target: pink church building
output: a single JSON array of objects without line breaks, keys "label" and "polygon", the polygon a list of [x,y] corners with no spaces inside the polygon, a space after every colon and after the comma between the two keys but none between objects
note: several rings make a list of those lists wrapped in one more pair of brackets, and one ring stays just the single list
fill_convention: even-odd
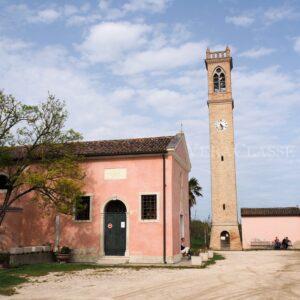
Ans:
[{"label": "pink church building", "polygon": [[293,245],[293,249],[300,249],[300,207],[282,207],[280,208],[241,208],[242,226],[242,235],[243,249],[251,249],[270,244],[271,246],[276,236],[281,241],[287,236]]},{"label": "pink church building", "polygon": [[53,214],[46,215],[29,201],[23,199],[8,212],[3,224],[0,229],[0,251],[8,250],[12,247],[45,245],[50,242],[53,248],[68,246],[73,250],[73,257],[75,261],[98,261],[106,258],[119,257],[128,262],[151,263],[175,263],[181,260],[180,245],[181,237],[185,237],[187,247],[189,243],[189,208],[188,177],[191,166],[185,138],[183,132],[172,136],[118,140],[82,142],[81,154],[84,158],[82,165],[86,173],[85,182],[85,195],[81,199],[84,209],[69,216]]}]

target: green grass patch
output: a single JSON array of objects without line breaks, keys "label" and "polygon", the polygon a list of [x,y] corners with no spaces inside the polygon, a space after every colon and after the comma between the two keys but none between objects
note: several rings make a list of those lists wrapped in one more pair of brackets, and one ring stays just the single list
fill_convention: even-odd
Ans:
[{"label": "green grass patch", "polygon": [[160,265],[148,265],[142,266],[138,265],[100,265],[86,264],[70,263],[66,264],[53,263],[49,264],[44,264],[26,265],[12,268],[8,269],[0,269],[0,295],[12,295],[16,292],[15,288],[19,285],[23,283],[29,282],[30,277],[35,277],[44,276],[52,272],[59,272],[57,276],[61,275],[59,273],[71,272],[89,269],[100,270],[96,273],[109,271],[113,268],[129,268],[138,271],[142,269],[160,268],[179,269],[185,269],[188,267],[182,266]]},{"label": "green grass patch", "polygon": [[204,267],[217,263],[215,262],[219,260],[223,260],[226,258],[220,254],[216,253],[215,252],[213,258],[208,260],[208,261],[204,263]]},{"label": "green grass patch", "polygon": [[44,276],[52,272],[67,272],[78,271],[86,269],[94,269],[105,268],[107,267],[88,264],[62,264],[54,263],[52,264],[43,264],[29,265],[23,266],[7,269],[0,269],[0,294],[5,295],[11,295],[15,293],[15,287],[21,284],[29,281],[29,277],[33,277]]},{"label": "green grass patch", "polygon": [[5,295],[11,295],[15,293],[15,291],[14,287],[27,281],[27,279],[10,273],[5,270],[0,270],[0,294]]}]

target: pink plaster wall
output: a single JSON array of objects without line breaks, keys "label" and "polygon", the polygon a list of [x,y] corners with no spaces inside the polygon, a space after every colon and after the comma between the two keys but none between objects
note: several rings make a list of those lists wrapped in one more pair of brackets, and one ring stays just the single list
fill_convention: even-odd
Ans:
[{"label": "pink plaster wall", "polygon": [[6,216],[5,222],[3,224],[0,228],[0,251],[2,251],[9,248],[14,247],[20,244],[20,235],[19,228],[21,227],[22,213],[23,212],[8,212]]},{"label": "pink plaster wall", "polygon": [[[189,198],[188,189],[188,173],[174,157],[173,170],[172,174],[173,178],[172,182],[173,186],[172,208],[173,216],[172,220],[173,224],[173,250],[174,255],[180,253],[181,236],[180,221],[180,215],[184,216],[183,217],[184,223],[184,232],[183,236],[185,239],[186,246],[190,246],[189,221],[189,203],[188,196]],[[175,150],[184,163],[188,162],[185,154],[186,152],[184,144],[182,140]]]},{"label": "pink plaster wall", "polygon": [[[88,253],[96,256],[103,252],[100,236],[104,234],[101,226],[101,218],[103,219],[104,206],[110,199],[118,199],[124,202],[127,208],[127,226],[129,226],[128,251],[130,256],[162,257],[163,251],[163,163],[162,156],[139,157],[129,157],[109,158],[84,162],[82,166],[86,169],[85,188],[86,195],[92,195],[92,220],[88,222],[75,222],[71,216],[61,216],[60,245],[66,245],[74,249]],[[185,222],[188,222],[187,210],[188,204],[187,192],[188,174],[175,160],[170,154],[166,156],[166,193],[167,243],[167,256],[172,256],[180,253],[179,218],[180,213],[185,214]],[[23,246],[40,245],[49,242],[53,244],[55,239],[55,213],[49,215],[45,214],[28,200],[22,201],[18,204],[25,209],[18,218],[20,221],[13,223],[9,217],[3,223],[19,236],[16,243],[7,242],[6,247],[22,245]],[[144,193],[155,193],[158,197],[158,220],[150,221],[143,221],[140,217],[140,195]],[[104,180],[104,171],[108,168],[127,168],[127,179],[115,180]],[[179,192],[178,187],[181,175],[183,178],[185,199],[186,203],[181,212],[179,206]],[[189,234],[188,223],[185,226],[187,242],[189,243]]]},{"label": "pink plaster wall", "polygon": [[242,217],[242,226],[243,248],[247,249],[251,248],[251,241],[258,239],[264,241],[274,241],[276,236],[281,240],[287,236],[292,242],[295,248],[300,248],[300,216],[280,216],[278,217]]}]

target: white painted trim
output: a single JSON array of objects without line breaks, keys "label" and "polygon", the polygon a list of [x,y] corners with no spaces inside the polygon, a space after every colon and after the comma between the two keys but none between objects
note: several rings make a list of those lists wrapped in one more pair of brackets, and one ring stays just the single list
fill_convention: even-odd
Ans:
[{"label": "white painted trim", "polygon": [[73,221],[75,223],[88,223],[92,222],[93,217],[92,219],[93,204],[93,200],[94,196],[95,195],[87,193],[89,194],[84,194],[83,197],[88,197],[90,198],[90,202],[89,219],[87,220],[76,220],[75,217],[75,208],[74,206]]},{"label": "white painted trim", "polygon": [[[154,256],[138,255],[134,255],[129,257],[129,263],[139,263],[144,264],[142,263],[151,264],[163,264],[163,256]],[[171,256],[167,256],[166,259],[167,263],[173,264],[181,261],[182,255],[180,252],[179,254],[178,254]]]},{"label": "white painted trim", "polygon": [[157,264],[162,264],[163,262],[163,256],[151,256],[137,255],[133,255],[135,256],[130,256],[129,261],[129,263],[140,263]]},{"label": "white painted trim", "polygon": [[173,151],[170,153],[179,164],[185,171],[190,172],[191,168],[190,165],[189,165],[174,151],[173,153]]},{"label": "white painted trim", "polygon": [[[156,223],[160,222],[160,193],[158,192],[140,192],[138,197],[139,207],[139,216],[138,218],[139,222],[146,223]],[[142,219],[142,195],[156,195],[156,207],[157,213],[156,211],[157,218],[155,219]]]},{"label": "white painted trim", "polygon": [[[183,135],[182,133],[180,139],[175,148],[168,148],[167,150],[169,154],[173,155],[173,156],[178,162],[186,171],[190,172],[191,168],[191,164],[189,156],[189,154],[185,137],[184,133]],[[186,163],[177,153],[176,150],[178,146],[179,146],[182,141],[184,148],[184,149],[186,153],[187,161]]]},{"label": "white painted trim", "polygon": [[[128,172],[127,167],[116,167],[114,168],[104,168],[103,176],[103,180],[106,181],[124,180],[128,179]],[[120,174],[113,174],[109,172],[116,171],[117,169],[120,173],[121,171],[124,173]]]}]

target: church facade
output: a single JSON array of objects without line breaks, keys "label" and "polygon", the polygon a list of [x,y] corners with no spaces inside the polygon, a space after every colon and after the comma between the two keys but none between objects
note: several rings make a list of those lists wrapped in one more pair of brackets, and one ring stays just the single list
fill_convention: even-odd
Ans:
[{"label": "church facade", "polygon": [[84,210],[75,211],[73,216],[58,215],[54,212],[46,215],[35,205],[30,200],[30,196],[16,204],[7,214],[0,231],[0,250],[4,251],[13,247],[36,246],[51,244],[53,249],[64,246],[70,247],[73,251],[73,260],[78,261],[88,261],[95,262],[106,258],[117,257],[122,258],[124,262],[151,263],[175,263],[181,259],[180,246],[182,237],[186,238],[186,244],[189,245],[189,210],[188,175],[191,167],[184,134],[180,133],[174,136],[90,142],[82,142],[81,153],[84,157],[82,165],[86,173],[85,182],[85,194],[81,199]]}]

